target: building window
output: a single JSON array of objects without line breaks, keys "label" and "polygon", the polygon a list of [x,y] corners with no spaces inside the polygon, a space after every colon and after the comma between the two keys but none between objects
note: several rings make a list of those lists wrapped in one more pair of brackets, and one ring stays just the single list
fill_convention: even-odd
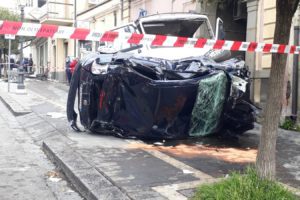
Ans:
[{"label": "building window", "polygon": [[33,0],[26,0],[26,6],[29,7],[33,7]]},{"label": "building window", "polygon": [[64,57],[65,59],[68,55],[68,42],[64,42]]},{"label": "building window", "polygon": [[41,7],[46,4],[46,0],[38,0],[38,7]]},{"label": "building window", "polygon": [[92,51],[92,41],[80,41],[80,48],[82,48],[86,50],[87,51]]}]

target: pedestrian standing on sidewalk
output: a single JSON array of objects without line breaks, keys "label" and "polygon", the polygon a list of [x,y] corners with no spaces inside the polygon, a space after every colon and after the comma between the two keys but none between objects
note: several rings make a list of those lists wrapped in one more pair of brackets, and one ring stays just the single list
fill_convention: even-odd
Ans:
[{"label": "pedestrian standing on sidewalk", "polygon": [[67,80],[69,84],[70,84],[72,73],[71,75],[70,64],[70,58],[69,55],[66,59],[66,62],[65,67]]},{"label": "pedestrian standing on sidewalk", "polygon": [[74,58],[72,62],[70,63],[71,77],[73,75],[74,71],[79,59],[78,58]]},{"label": "pedestrian standing on sidewalk", "polygon": [[31,53],[30,55],[29,62],[28,63],[29,69],[29,73],[33,72],[32,71],[33,65],[33,61]]},{"label": "pedestrian standing on sidewalk", "polygon": [[[1,63],[0,66],[0,78],[2,78],[2,72],[3,64]],[[1,60],[0,61],[1,62]]]}]

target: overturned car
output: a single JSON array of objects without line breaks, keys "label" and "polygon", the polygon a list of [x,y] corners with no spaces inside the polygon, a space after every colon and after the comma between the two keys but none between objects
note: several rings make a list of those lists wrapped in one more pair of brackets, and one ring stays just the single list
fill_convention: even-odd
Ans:
[{"label": "overturned car", "polygon": [[238,134],[253,128],[254,117],[253,113],[254,109],[249,100],[249,92],[248,71],[245,67],[243,61],[236,59],[231,59],[224,62],[218,63],[204,56],[187,58],[173,61],[156,58],[136,57],[129,54],[91,54],[77,66],[70,87],[67,110],[68,118],[74,128],[77,129],[76,122],[77,115],[74,110],[76,91],[79,91],[79,111],[81,124],[87,129],[97,132],[108,132],[126,137],[133,136],[148,138],[165,138],[172,139],[185,138],[189,136],[202,136],[218,132],[222,129]]},{"label": "overturned car", "polygon": [[136,46],[114,53],[92,53],[88,55],[77,65],[72,79],[68,96],[67,111],[67,117],[73,129],[80,130],[76,124],[77,116],[74,107],[76,95],[78,99],[78,107],[81,124],[90,131],[127,137],[173,139],[202,136],[218,133],[229,132],[233,134],[240,134],[253,128],[255,108],[251,104],[249,97],[250,82],[249,77],[249,72],[243,60],[234,58],[223,61],[214,51],[207,52],[203,55],[186,57],[176,59],[164,58],[165,55],[155,56],[155,50],[161,51],[163,49],[152,49],[152,53],[137,54],[132,52],[145,47],[141,46]]}]

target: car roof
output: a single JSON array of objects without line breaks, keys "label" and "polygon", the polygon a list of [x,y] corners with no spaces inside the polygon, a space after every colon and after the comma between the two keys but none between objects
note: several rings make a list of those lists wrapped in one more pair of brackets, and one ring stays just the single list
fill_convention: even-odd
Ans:
[{"label": "car roof", "polygon": [[143,17],[139,18],[135,23],[141,22],[154,21],[168,20],[181,19],[199,19],[208,19],[207,16],[195,13],[162,13],[160,14],[156,14]]},{"label": "car roof", "polygon": [[163,13],[150,15],[142,17],[133,22],[123,24],[114,28],[110,29],[110,31],[114,31],[118,29],[129,25],[133,25],[136,26],[139,22],[156,21],[170,20],[179,19],[204,19],[208,20],[208,17],[205,15],[203,15],[195,13],[184,13],[180,12],[182,13]]}]

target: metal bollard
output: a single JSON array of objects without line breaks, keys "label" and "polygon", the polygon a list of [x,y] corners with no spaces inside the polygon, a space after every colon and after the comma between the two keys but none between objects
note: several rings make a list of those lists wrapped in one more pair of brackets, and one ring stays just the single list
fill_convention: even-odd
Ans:
[{"label": "metal bollard", "polygon": [[17,89],[25,89],[24,80],[24,74],[25,74],[23,70],[21,69],[19,69],[18,72],[18,80]]}]

